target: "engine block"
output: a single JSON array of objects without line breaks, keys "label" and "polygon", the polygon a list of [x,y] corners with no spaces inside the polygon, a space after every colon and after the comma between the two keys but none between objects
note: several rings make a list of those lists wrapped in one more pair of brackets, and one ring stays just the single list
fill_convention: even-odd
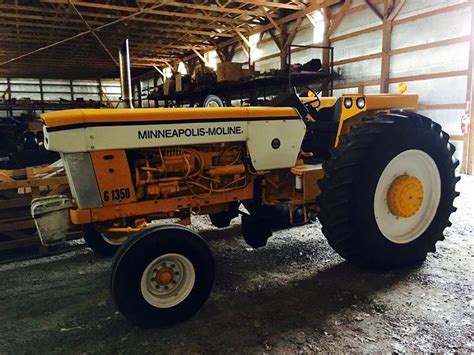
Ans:
[{"label": "engine block", "polygon": [[223,143],[219,144],[207,144],[190,147],[179,146],[151,149],[130,151],[128,155],[129,164],[133,167],[133,175],[136,192],[137,200],[142,200],[173,197],[182,195],[224,192],[245,187],[250,181],[244,162],[247,153],[244,145],[240,143]]}]

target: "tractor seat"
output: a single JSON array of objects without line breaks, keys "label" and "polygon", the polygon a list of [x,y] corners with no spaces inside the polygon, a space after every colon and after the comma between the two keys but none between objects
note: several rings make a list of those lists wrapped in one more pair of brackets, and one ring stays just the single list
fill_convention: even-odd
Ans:
[{"label": "tractor seat", "polygon": [[338,99],[334,106],[319,109],[315,115],[315,121],[308,124],[308,129],[302,144],[302,150],[306,152],[313,152],[313,157],[308,159],[308,163],[324,161],[329,159],[330,155],[330,149],[334,146],[336,139],[341,109],[341,99]]}]

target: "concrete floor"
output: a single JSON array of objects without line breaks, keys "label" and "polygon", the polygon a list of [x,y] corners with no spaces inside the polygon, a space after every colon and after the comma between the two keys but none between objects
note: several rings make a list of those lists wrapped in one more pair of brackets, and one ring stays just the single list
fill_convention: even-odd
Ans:
[{"label": "concrete floor", "polygon": [[427,351],[474,352],[473,314],[474,198],[474,178],[465,175],[458,186],[462,196],[455,201],[460,210],[451,218],[454,226],[446,231],[446,240],[438,244],[438,253],[429,256],[424,264],[413,268],[381,273],[362,270],[344,261],[331,250],[321,233],[319,223],[277,232],[266,248],[255,250],[248,248],[240,237],[240,227],[237,223],[225,230],[216,230],[203,218],[197,219],[197,225],[215,253],[217,268],[216,283],[211,297],[202,310],[190,320],[171,328],[143,330],[133,327],[119,314],[110,299],[108,285],[111,260],[98,257],[86,248],[64,255],[0,265],[0,353],[46,352],[103,353],[240,353],[336,351],[386,352]]}]

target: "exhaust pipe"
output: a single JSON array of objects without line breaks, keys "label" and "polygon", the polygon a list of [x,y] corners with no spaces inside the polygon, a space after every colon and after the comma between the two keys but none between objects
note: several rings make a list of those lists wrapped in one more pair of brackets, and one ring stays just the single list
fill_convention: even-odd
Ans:
[{"label": "exhaust pipe", "polygon": [[121,87],[121,99],[127,108],[133,108],[133,101],[131,83],[130,55],[129,52],[129,43],[127,38],[123,44],[119,52],[120,81]]}]

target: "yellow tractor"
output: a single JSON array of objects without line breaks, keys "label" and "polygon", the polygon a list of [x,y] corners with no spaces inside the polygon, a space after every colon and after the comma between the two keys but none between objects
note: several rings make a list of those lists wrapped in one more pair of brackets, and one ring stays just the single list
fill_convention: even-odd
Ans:
[{"label": "yellow tractor", "polygon": [[[242,213],[242,234],[248,244],[256,248],[265,245],[273,229],[306,223],[316,216],[329,243],[343,258],[360,265],[376,268],[392,268],[421,262],[443,236],[444,229],[450,225],[449,216],[454,210],[457,160],[453,156],[454,148],[440,125],[421,115],[407,110],[417,108],[417,95],[344,95],[339,98],[301,98],[292,93],[276,97],[268,107],[237,107],[205,108],[72,110],[42,114],[46,149],[61,153],[74,199],[63,196],[41,198],[33,201],[32,212],[41,239],[46,245],[61,240],[70,223],[83,225],[86,241],[95,250],[104,254],[115,254],[111,279],[112,294],[118,308],[127,319],[140,326],[149,327],[166,325],[186,319],[199,310],[210,294],[214,279],[214,265],[212,253],[202,238],[194,231],[184,226],[190,224],[192,216],[207,214],[216,227],[227,227],[232,219]],[[176,224],[162,224],[156,220],[175,218]]]}]

